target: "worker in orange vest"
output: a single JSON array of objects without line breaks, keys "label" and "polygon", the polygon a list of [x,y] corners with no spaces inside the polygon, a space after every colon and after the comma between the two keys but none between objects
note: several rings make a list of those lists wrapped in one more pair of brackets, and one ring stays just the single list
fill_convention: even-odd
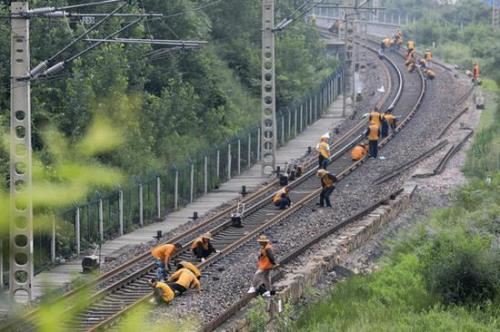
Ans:
[{"label": "worker in orange vest", "polygon": [[375,123],[376,125],[380,126],[381,122],[382,116],[377,107],[375,107],[368,115],[368,121],[371,122]]},{"label": "worker in orange vest", "polygon": [[473,68],[473,82],[476,83],[478,82],[480,73],[479,64],[476,62],[475,61]]},{"label": "worker in orange vest", "polygon": [[412,40],[408,40],[407,45],[408,54],[412,53],[415,49],[415,42]]},{"label": "worker in orange vest", "polygon": [[155,302],[158,304],[163,302],[164,303],[168,303],[172,301],[175,297],[175,293],[172,289],[167,283],[159,281],[155,279],[151,279],[149,282],[150,286],[154,289],[154,298],[151,302]]},{"label": "worker in orange vest", "polygon": [[260,235],[257,241],[260,245],[259,255],[258,262],[258,268],[254,275],[253,279],[252,284],[247,293],[255,293],[260,286],[263,285],[265,289],[262,295],[265,297],[271,297],[271,290],[272,286],[271,281],[271,277],[270,273],[272,269],[279,266],[276,261],[274,255],[271,242],[265,235]]},{"label": "worker in orange vest", "polygon": [[368,152],[368,144],[364,143],[363,144],[359,144],[354,147],[351,152],[351,156],[353,161],[357,161],[362,159]]},{"label": "worker in orange vest", "polygon": [[274,205],[279,207],[279,209],[285,209],[291,205],[291,200],[289,196],[290,190],[291,189],[287,186],[286,186],[281,189],[277,191],[274,195],[271,201],[275,204]]},{"label": "worker in orange vest", "polygon": [[367,129],[366,134],[365,132],[365,137],[367,137],[369,142],[369,154],[370,158],[377,158],[378,152],[378,143],[380,127],[375,123],[371,122]]},{"label": "worker in orange vest", "polygon": [[388,125],[393,133],[395,132],[397,125],[397,117],[391,113],[389,112],[393,110],[388,110],[383,116]]},{"label": "worker in orange vest", "polygon": [[170,258],[178,251],[182,249],[182,246],[179,242],[174,244],[165,244],[154,247],[151,251],[151,255],[155,258],[155,264],[157,267],[157,272],[156,270],[158,280],[164,280],[166,276],[166,270],[170,271]]},{"label": "worker in orange vest", "polygon": [[180,295],[181,295],[189,289],[194,288],[201,292],[201,283],[192,271],[186,268],[182,267],[172,274],[168,280],[168,286]]},{"label": "worker in orange vest", "polygon": [[425,54],[424,52],[424,57],[428,64],[426,65],[430,66],[430,62],[432,61],[433,55],[431,50],[430,49],[426,49]]},{"label": "worker in orange vest", "polygon": [[318,159],[319,167],[320,168],[326,169],[330,156],[330,146],[328,140],[329,140],[329,136],[330,135],[326,134],[320,137],[320,142],[316,147],[316,149],[319,153]]},{"label": "worker in orange vest", "polygon": [[329,197],[335,188],[334,184],[337,180],[338,179],[334,176],[336,175],[330,174],[327,170],[321,169],[320,168],[317,172],[317,176],[321,179],[322,190],[320,194],[320,200],[318,206],[323,207],[324,207],[326,203],[326,207],[332,207],[331,204]]},{"label": "worker in orange vest", "polygon": [[194,255],[203,262],[208,258],[210,254],[215,253],[217,252],[215,248],[212,246],[211,241],[212,238],[210,232],[207,232],[202,235],[194,240],[192,243],[191,248],[193,252]]}]

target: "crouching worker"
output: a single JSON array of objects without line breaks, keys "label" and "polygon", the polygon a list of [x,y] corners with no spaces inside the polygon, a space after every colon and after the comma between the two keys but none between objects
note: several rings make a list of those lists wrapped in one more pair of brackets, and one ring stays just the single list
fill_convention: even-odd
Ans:
[{"label": "crouching worker", "polygon": [[285,187],[276,192],[272,199],[273,203],[280,209],[285,209],[291,205],[291,201],[289,196],[290,190],[289,186],[285,186]]},{"label": "crouching worker", "polygon": [[201,277],[201,272],[195,265],[190,262],[186,261],[182,261],[178,263],[177,268],[178,270],[182,268],[185,268],[191,271],[199,281]]},{"label": "crouching worker", "polygon": [[258,262],[258,268],[254,275],[251,287],[250,288],[247,293],[256,293],[257,289],[262,285],[264,285],[266,291],[262,295],[265,297],[270,297],[272,289],[271,278],[270,271],[280,265],[276,263],[273,251],[272,246],[269,240],[266,235],[261,235],[257,240],[261,247],[260,248]]},{"label": "crouching worker", "polygon": [[202,262],[212,254],[217,252],[216,250],[211,243],[211,239],[212,239],[210,232],[207,232],[199,237],[193,241],[191,248],[193,252],[194,255]]},{"label": "crouching worker", "polygon": [[159,281],[155,279],[151,279],[149,283],[150,285],[154,290],[154,297],[152,301],[156,303],[156,304],[165,303],[170,303],[175,297],[175,293],[169,285],[168,285],[164,282]]},{"label": "crouching worker", "polygon": [[157,280],[164,280],[166,277],[166,270],[170,271],[170,258],[178,251],[182,249],[182,246],[179,242],[174,244],[168,244],[160,245],[155,247],[151,250],[151,254],[155,259],[155,263],[157,267]]},{"label": "crouching worker", "polygon": [[181,265],[179,269],[173,274],[172,274],[168,280],[168,286],[180,295],[181,295],[189,289],[196,288],[200,293],[201,289],[201,283],[195,275],[190,269],[186,268]]},{"label": "crouching worker", "polygon": [[368,144],[364,143],[365,144],[359,144],[354,147],[351,153],[352,160],[354,161],[358,161],[362,159],[368,152]]},{"label": "crouching worker", "polygon": [[337,181],[337,178],[325,170],[322,169],[318,170],[317,175],[321,180],[322,190],[320,194],[320,200],[319,205],[320,207],[324,207],[326,203],[326,207],[332,207],[331,204],[329,197],[335,188],[333,183]]}]

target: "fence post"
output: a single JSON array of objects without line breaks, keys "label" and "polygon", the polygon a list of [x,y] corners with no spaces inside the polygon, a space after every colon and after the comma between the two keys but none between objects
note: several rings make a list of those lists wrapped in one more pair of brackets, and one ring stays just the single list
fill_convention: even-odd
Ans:
[{"label": "fence post", "polygon": [[281,135],[281,141],[282,147],[285,143],[285,135],[284,118],[284,114],[285,113],[281,112],[281,128],[282,126]]},{"label": "fence post", "polygon": [[294,107],[294,138],[298,136],[297,135],[298,117],[297,118],[298,108],[296,107]]},{"label": "fence post", "polygon": [[177,210],[178,208],[178,203],[179,185],[179,173],[178,169],[175,169],[175,173],[174,190],[174,210]]},{"label": "fence post", "polygon": [[228,176],[228,180],[232,179],[231,178],[231,149],[231,145],[232,144],[228,143],[228,151],[227,155],[228,165],[228,171],[227,169]]},{"label": "fence post", "polygon": [[260,161],[261,159],[260,151],[261,147],[261,129],[262,128],[258,127],[257,132],[257,161]]},{"label": "fence post", "polygon": [[190,200],[191,204],[193,202],[194,192],[194,163],[191,162],[190,165]]},{"label": "fence post", "polygon": [[241,173],[241,140],[238,136],[238,144],[237,149],[238,147],[237,154],[237,160],[238,158],[237,169],[238,175],[242,174]]},{"label": "fence post", "polygon": [[247,165],[249,169],[251,165],[251,130],[248,135],[248,148],[247,150],[248,154],[247,159]]},{"label": "fence post", "polygon": [[208,157],[206,154],[204,157],[204,193],[207,194],[208,192]]},{"label": "fence post", "polygon": [[103,204],[102,197],[99,197],[98,214],[99,226],[99,230],[100,242],[102,243],[104,240],[104,234],[103,215]]},{"label": "fence post", "polygon": [[290,140],[291,136],[291,109],[289,108],[287,108],[288,118],[288,140]]},{"label": "fence post", "polygon": [[143,227],[144,225],[144,217],[143,192],[143,187],[142,183],[139,183],[139,218],[140,226]]},{"label": "fence post", "polygon": [[55,263],[56,259],[56,219],[55,214],[52,214],[51,222],[52,220],[51,227],[51,262],[54,263]]},{"label": "fence post", "polygon": [[218,148],[216,151],[216,169],[217,179],[220,179],[220,151]]},{"label": "fence post", "polygon": [[313,105],[313,97],[310,97],[309,102],[309,125],[313,124],[312,123],[312,119]]},{"label": "fence post", "polygon": [[123,191],[120,187],[119,192],[119,233],[121,237],[124,233],[124,196]]},{"label": "fence post", "polygon": [[4,285],[3,274],[3,254],[3,240],[0,239],[0,290],[3,290]]},{"label": "fence post", "polygon": [[303,106],[304,108],[303,104],[301,104],[300,109],[300,125],[299,129],[300,128],[299,132],[302,132],[303,130]]},{"label": "fence post", "polygon": [[157,203],[157,218],[160,219],[161,217],[161,180],[159,175],[157,175],[156,180],[157,180],[156,183]]},{"label": "fence post", "polygon": [[77,256],[79,256],[81,251],[81,243],[80,234],[81,230],[80,225],[80,208],[78,207],[76,207],[75,216],[75,232],[76,242]]}]

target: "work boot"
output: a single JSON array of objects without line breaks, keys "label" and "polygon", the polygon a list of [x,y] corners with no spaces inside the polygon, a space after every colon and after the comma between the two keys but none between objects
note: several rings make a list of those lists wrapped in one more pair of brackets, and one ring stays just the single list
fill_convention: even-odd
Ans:
[{"label": "work boot", "polygon": [[256,291],[256,290],[252,285],[247,292],[249,294],[255,293]]},{"label": "work boot", "polygon": [[271,292],[270,291],[266,291],[266,292],[262,294],[262,296],[267,298],[271,297]]}]

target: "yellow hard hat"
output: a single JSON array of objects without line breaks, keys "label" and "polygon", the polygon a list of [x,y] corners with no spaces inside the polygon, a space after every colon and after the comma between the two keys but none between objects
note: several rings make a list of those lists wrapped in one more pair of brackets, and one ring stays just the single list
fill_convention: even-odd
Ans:
[{"label": "yellow hard hat", "polygon": [[324,169],[319,169],[317,172],[317,176],[320,177],[327,173],[329,173]]},{"label": "yellow hard hat", "polygon": [[261,234],[257,240],[257,242],[261,243],[265,243],[270,242],[270,241],[266,235],[262,234],[262,236]]}]

